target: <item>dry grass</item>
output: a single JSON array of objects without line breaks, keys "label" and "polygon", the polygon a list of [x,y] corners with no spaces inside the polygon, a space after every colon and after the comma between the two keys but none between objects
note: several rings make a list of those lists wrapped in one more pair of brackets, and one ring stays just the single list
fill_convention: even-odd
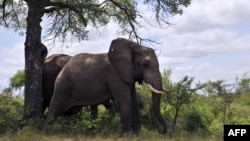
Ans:
[{"label": "dry grass", "polygon": [[[27,126],[19,130],[14,133],[5,133],[4,135],[0,135],[0,141],[223,141],[222,137],[210,136],[204,136],[206,137],[195,135],[191,135],[190,133],[182,132],[178,133],[174,133],[171,131],[166,135],[162,135],[160,134],[156,131],[150,131],[144,128],[142,128],[141,132],[139,135],[130,137],[121,137],[117,130],[117,132],[110,132],[106,131],[102,133],[99,133],[99,132],[95,135],[86,135],[86,133],[74,132],[73,131],[69,133],[59,132],[54,132],[54,130],[50,130],[44,129],[43,130],[35,129],[31,127]],[[102,129],[105,130],[105,128]]]},{"label": "dry grass", "polygon": [[14,134],[9,133],[2,136],[0,136],[0,141],[220,141],[224,140],[222,138],[210,137],[203,137],[192,135],[180,135],[182,134],[176,135],[171,137],[170,135],[159,135],[158,133],[152,132],[146,132],[139,134],[141,135],[130,137],[120,137],[119,135],[99,136],[100,135],[94,136],[88,136],[80,134],[74,135],[73,134],[69,135],[65,135],[61,134],[57,135],[49,135],[42,133],[31,131],[26,132],[22,131],[21,131]]},{"label": "dry grass", "polygon": [[134,137],[130,138],[126,138],[110,137],[88,137],[84,136],[68,137],[51,136],[35,137],[36,136],[30,137],[23,137],[19,136],[15,137],[8,137],[4,136],[6,137],[0,137],[0,141],[143,141],[141,140],[146,141],[222,141],[222,139],[216,139],[210,138],[212,139],[199,137],[185,138],[180,138],[176,137],[174,138],[164,137],[160,137],[150,138],[152,137],[146,138]]}]

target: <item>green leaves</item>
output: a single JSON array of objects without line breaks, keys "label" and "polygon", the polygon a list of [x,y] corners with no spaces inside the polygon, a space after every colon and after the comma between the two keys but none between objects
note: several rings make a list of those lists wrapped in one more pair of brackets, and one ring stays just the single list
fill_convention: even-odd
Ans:
[{"label": "green leaves", "polygon": [[1,7],[0,8],[0,26],[2,26],[9,29],[13,29],[14,31],[20,33],[18,34],[23,35],[26,28],[26,22],[27,12],[27,8],[26,4],[22,1],[5,0],[0,2],[0,4],[4,5]]},{"label": "green leaves", "polygon": [[[120,25],[121,32],[120,33],[124,34],[128,34],[131,38],[142,39],[138,33],[138,29],[146,26],[141,24],[142,20],[147,21],[146,17],[143,17],[143,12],[138,10],[138,7],[143,4],[153,8],[148,9],[149,12],[152,11],[155,13],[155,17],[158,24],[162,26],[164,25],[168,26],[170,24],[168,21],[169,17],[176,14],[182,14],[183,8],[188,6],[191,0],[144,0],[144,2],[133,0],[106,0],[102,1],[94,0],[57,0],[55,1],[39,0],[41,4],[36,8],[44,12],[43,20],[46,20],[47,25],[46,25],[43,37],[46,39],[54,39],[57,37],[61,38],[63,42],[69,37],[75,37],[80,40],[84,40],[88,39],[88,31],[86,28],[88,25],[97,29],[108,24],[110,21],[114,21]],[[18,32],[23,34],[26,27],[26,21],[28,8],[27,7],[28,0],[25,4],[25,2],[21,0],[17,1],[12,1],[6,0],[5,5],[2,9],[2,13],[0,16],[0,25],[8,28],[13,29]],[[148,26],[152,26],[151,22]]]},{"label": "green leaves", "polygon": [[144,0],[144,4],[152,5],[150,6],[152,7],[154,14],[155,12],[155,18],[160,26],[171,24],[168,21],[169,17],[170,17],[177,14],[182,14],[183,12],[183,8],[184,8],[190,5],[191,1],[192,0]]},{"label": "green leaves", "polygon": [[0,129],[0,135],[6,132],[11,132],[18,129],[19,127],[20,122],[23,108],[23,100],[19,97],[12,97],[10,93],[0,93]]},{"label": "green leaves", "polygon": [[25,71],[23,70],[18,70],[16,74],[10,78],[10,88],[15,90],[20,89],[23,85],[24,87],[25,79]]},{"label": "green leaves", "polygon": [[134,23],[137,16],[136,13],[136,2],[129,0],[114,0],[116,1],[110,0],[100,2],[96,0],[70,0],[66,2],[59,1],[61,2],[52,2],[48,3],[44,9],[47,17],[50,22],[48,26],[51,27],[47,29],[45,37],[47,36],[54,35],[54,37],[62,37],[63,40],[69,36],[76,36],[79,40],[83,40],[87,39],[87,32],[86,27],[89,26],[96,28],[107,25],[112,19],[119,24],[123,30],[128,29],[125,27],[131,26],[132,21]]},{"label": "green leaves", "polygon": [[174,106],[174,107],[179,108],[184,104],[187,104],[191,102],[192,100],[192,94],[195,94],[195,91],[199,89],[199,87],[193,88],[192,89],[193,80],[195,79],[187,76],[186,75],[183,79],[176,83],[172,84],[171,85],[171,89],[172,91],[170,93],[166,94],[166,98],[167,102]]}]

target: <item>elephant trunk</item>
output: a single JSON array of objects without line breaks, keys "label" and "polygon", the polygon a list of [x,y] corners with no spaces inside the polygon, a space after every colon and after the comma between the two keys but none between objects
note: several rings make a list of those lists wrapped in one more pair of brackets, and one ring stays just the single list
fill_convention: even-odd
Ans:
[{"label": "elephant trunk", "polygon": [[162,94],[164,90],[162,83],[162,79],[161,78],[160,73],[155,74],[157,75],[153,75],[154,77],[154,79],[147,79],[149,80],[153,80],[152,82],[148,81],[146,82],[148,86],[152,93],[152,101],[153,105],[152,105],[154,113],[158,121],[159,121],[163,128],[160,131],[161,134],[165,134],[167,133],[167,129],[166,122],[162,115],[160,111],[160,102]]},{"label": "elephant trunk", "polygon": [[[165,134],[167,133],[167,129],[166,122],[162,115],[160,111],[160,102],[162,94],[164,90],[162,80],[161,75],[158,69],[155,69],[155,70],[148,72],[144,72],[143,76],[144,80],[144,81],[147,85],[151,91],[152,95],[152,107],[155,115],[158,121],[159,121],[163,128],[162,129],[160,132],[161,134]],[[157,68],[159,67],[155,67],[153,68]]]},{"label": "elephant trunk", "polygon": [[161,134],[165,134],[167,133],[167,129],[166,122],[162,115],[160,111],[160,106],[161,94],[157,94],[153,92],[152,93],[153,109],[155,115],[157,119],[161,124],[163,128],[160,131]]}]

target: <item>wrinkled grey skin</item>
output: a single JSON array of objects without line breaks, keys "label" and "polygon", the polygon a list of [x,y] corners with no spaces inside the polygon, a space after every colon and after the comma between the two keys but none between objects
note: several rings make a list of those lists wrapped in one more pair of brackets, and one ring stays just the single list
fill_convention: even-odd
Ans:
[{"label": "wrinkled grey skin", "polygon": [[[152,85],[156,90],[163,91],[161,75],[159,69],[159,64],[154,50],[150,48],[142,46],[132,41],[122,38],[118,38],[113,40],[108,53],[96,54],[88,54],[84,53],[74,56],[65,66],[59,74],[56,80],[54,94],[49,109],[46,124],[48,124],[55,120],[58,116],[62,115],[70,109],[74,107],[91,105],[95,104],[99,104],[113,97],[118,105],[121,117],[122,131],[123,134],[139,133],[141,123],[139,113],[137,97],[135,90],[135,83],[136,81],[140,83],[143,81]],[[161,133],[167,133],[166,123],[160,112],[160,106],[161,94],[152,93],[153,109],[156,117],[163,127]]]},{"label": "wrinkled grey skin", "polygon": [[[43,73],[42,86],[43,104],[43,114],[47,107],[49,107],[51,99],[53,95],[54,88],[54,84],[57,76],[62,69],[66,64],[66,63],[73,57],[68,55],[62,54],[55,54],[46,58],[43,65]],[[66,112],[65,115],[71,115],[76,113],[80,111],[82,107],[76,107]],[[93,118],[97,118],[97,105],[92,105],[91,108],[91,114]],[[110,100],[109,100],[105,102],[104,105],[107,109],[112,107],[112,105],[110,102]]]}]

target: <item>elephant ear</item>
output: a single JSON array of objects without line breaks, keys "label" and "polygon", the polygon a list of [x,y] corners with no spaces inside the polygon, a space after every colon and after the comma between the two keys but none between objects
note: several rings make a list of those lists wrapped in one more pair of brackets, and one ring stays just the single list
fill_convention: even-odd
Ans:
[{"label": "elephant ear", "polygon": [[108,55],[109,60],[111,64],[114,68],[120,77],[126,82],[131,84],[135,81],[133,76],[134,66],[134,62],[133,60],[136,50],[138,50],[139,45],[129,40],[121,38],[116,38],[118,39],[114,39],[111,43]]}]

